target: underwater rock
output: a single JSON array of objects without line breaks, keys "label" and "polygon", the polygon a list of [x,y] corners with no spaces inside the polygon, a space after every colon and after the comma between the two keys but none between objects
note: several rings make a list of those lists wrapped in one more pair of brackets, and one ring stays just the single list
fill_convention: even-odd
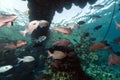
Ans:
[{"label": "underwater rock", "polygon": [[[50,64],[51,68],[54,73],[60,72],[64,72],[70,74],[71,74],[70,79],[71,80],[82,80],[86,79],[87,80],[87,76],[86,75],[82,69],[80,65],[80,61],[75,52],[73,51],[75,50],[71,50],[71,49],[67,47],[63,47],[63,50],[62,51],[66,52],[67,50],[66,57],[62,59],[55,59],[50,62]],[[52,48],[52,52],[53,51],[57,49],[57,50],[61,50],[62,48],[58,46],[53,48],[55,49],[54,50]],[[51,49],[50,50],[51,52]]]},{"label": "underwater rock", "polygon": [[72,3],[73,3],[81,8],[84,8],[87,3],[87,2],[91,4],[93,4],[98,0],[56,0],[52,1],[46,0],[33,0],[35,1],[31,0],[28,0],[29,15],[29,17],[31,21],[34,20],[42,20],[40,19],[45,20],[46,20],[50,22],[51,24],[51,20],[52,20],[55,13],[55,11],[60,12],[62,12],[64,7],[68,9],[70,9]]}]

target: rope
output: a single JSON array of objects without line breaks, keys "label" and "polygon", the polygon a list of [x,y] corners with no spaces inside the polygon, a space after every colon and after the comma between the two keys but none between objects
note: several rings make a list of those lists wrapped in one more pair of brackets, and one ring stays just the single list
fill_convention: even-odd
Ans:
[{"label": "rope", "polygon": [[111,20],[110,19],[110,24],[108,26],[107,33],[106,31],[104,38],[103,36],[103,41],[104,41],[108,34],[110,30],[111,25],[113,20],[113,17],[115,12],[116,4],[116,0],[114,0],[115,4],[114,2],[114,7]]}]

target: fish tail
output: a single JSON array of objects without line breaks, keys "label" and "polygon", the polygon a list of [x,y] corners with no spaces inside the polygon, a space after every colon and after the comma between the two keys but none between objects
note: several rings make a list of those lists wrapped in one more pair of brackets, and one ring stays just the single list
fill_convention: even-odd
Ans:
[{"label": "fish tail", "polygon": [[116,26],[116,30],[118,30],[119,26],[118,27],[118,22],[114,19],[115,24]]},{"label": "fish tail", "polygon": [[48,51],[48,57],[49,59],[52,55],[52,54],[48,49],[47,53]]},{"label": "fish tail", "polygon": [[20,31],[20,35],[21,34],[25,37],[27,32],[25,29],[24,31]]},{"label": "fish tail", "polygon": [[24,60],[22,60],[22,59],[18,57],[17,60],[18,58],[18,63],[19,63]]}]

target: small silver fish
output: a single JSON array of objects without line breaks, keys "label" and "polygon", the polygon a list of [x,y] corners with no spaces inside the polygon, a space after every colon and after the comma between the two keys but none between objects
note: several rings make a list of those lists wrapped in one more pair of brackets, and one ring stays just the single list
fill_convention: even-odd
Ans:
[{"label": "small silver fish", "polygon": [[32,56],[25,56],[22,58],[18,58],[18,63],[22,62],[20,61],[25,62],[31,62],[35,60],[36,59]]},{"label": "small silver fish", "polygon": [[11,65],[7,65],[5,66],[1,66],[0,69],[0,73],[3,73],[13,68],[13,66]]}]

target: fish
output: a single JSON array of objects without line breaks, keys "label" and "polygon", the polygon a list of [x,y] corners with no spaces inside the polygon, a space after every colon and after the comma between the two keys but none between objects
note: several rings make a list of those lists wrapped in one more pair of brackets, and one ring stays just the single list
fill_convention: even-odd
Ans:
[{"label": "fish", "polygon": [[115,20],[114,21],[116,26],[116,30],[120,28],[120,23]]},{"label": "fish", "polygon": [[74,23],[69,23],[64,27],[72,29],[77,29],[78,28],[78,24]]},{"label": "fish", "polygon": [[58,46],[62,46],[66,47],[71,43],[68,39],[60,38],[57,40],[53,39],[53,41],[52,46],[57,45]]},{"label": "fish", "polygon": [[90,35],[89,32],[85,32],[87,33],[82,33],[84,34],[80,37],[84,38],[88,37]]},{"label": "fish", "polygon": [[4,49],[8,49],[9,50],[18,48],[23,46],[27,44],[27,42],[23,40],[14,40],[16,41],[12,41],[9,43],[5,43],[4,47],[3,45]]},{"label": "fish", "polygon": [[90,18],[97,19],[102,17],[98,15],[90,15]]},{"label": "fish", "polygon": [[103,25],[97,25],[99,26],[94,27],[94,30],[98,30],[103,27],[101,26]]},{"label": "fish", "polygon": [[23,62],[31,62],[35,60],[36,59],[32,56],[24,56],[23,58],[19,58],[18,56],[17,60],[18,58],[18,63]]},{"label": "fish", "polygon": [[84,21],[79,21],[78,24],[81,25],[87,23]]},{"label": "fish", "polygon": [[105,50],[109,52],[114,52],[112,46],[108,46],[110,47],[106,47]]},{"label": "fish", "polygon": [[104,7],[104,5],[97,4],[99,5],[90,6],[90,9],[100,9]]},{"label": "fish", "polygon": [[95,43],[89,46],[89,49],[92,50],[98,50],[103,48],[107,45],[106,44],[102,42],[99,42]]},{"label": "fish", "polygon": [[5,15],[0,15],[0,27],[5,26],[9,27],[13,25],[13,21],[17,18],[17,15],[13,14],[6,15],[4,14]]},{"label": "fish", "polygon": [[3,73],[13,68],[13,66],[11,65],[4,65],[6,66],[1,66],[0,69],[0,73]]},{"label": "fish", "polygon": [[27,8],[24,12],[25,15],[29,15],[29,9]]},{"label": "fish", "polygon": [[62,27],[58,27],[56,28],[52,28],[51,31],[57,31],[58,33],[71,34],[72,32],[71,28]]},{"label": "fish", "polygon": [[95,41],[97,39],[93,37],[92,37],[88,39],[91,41]]},{"label": "fish", "polygon": [[41,27],[41,28],[49,26],[49,22],[45,20],[35,20],[31,21],[28,25],[24,25],[26,26],[25,30],[20,31],[20,32],[25,38],[26,34],[27,33],[32,34],[32,32],[36,29],[38,28],[36,27]]},{"label": "fish", "polygon": [[109,55],[108,60],[108,65],[113,65],[120,64],[120,57],[113,53]]},{"label": "fish", "polygon": [[52,57],[53,61],[55,59],[62,59],[66,57],[66,54],[64,52],[55,50],[52,54],[48,49],[47,53],[48,51],[48,58]]},{"label": "fish", "polygon": [[118,37],[114,39],[113,42],[114,44],[118,44],[120,41],[120,37]]}]

